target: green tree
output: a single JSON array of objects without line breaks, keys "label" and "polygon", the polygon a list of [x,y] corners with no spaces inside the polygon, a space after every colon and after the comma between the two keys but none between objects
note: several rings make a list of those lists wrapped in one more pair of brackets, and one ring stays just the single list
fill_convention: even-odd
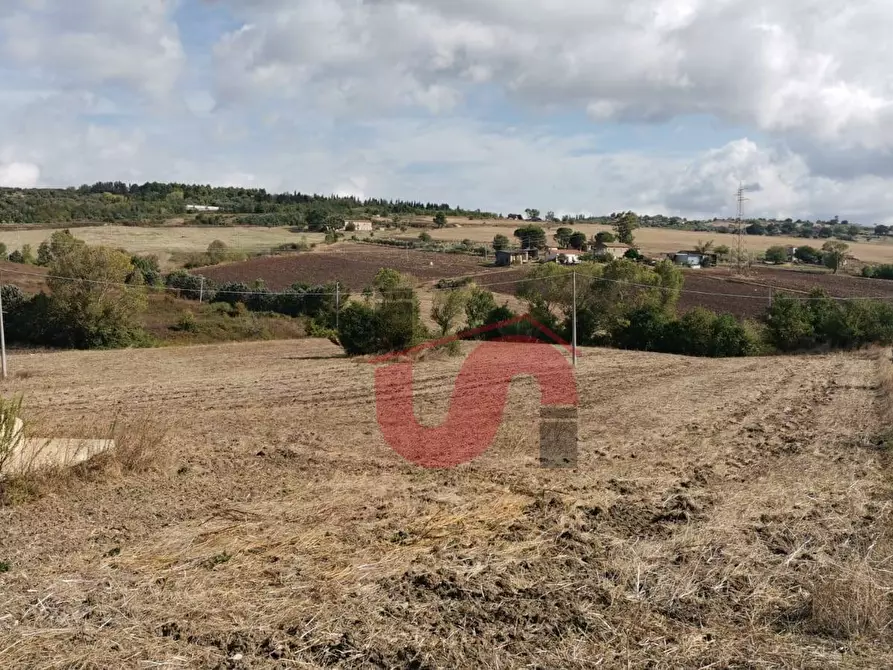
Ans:
[{"label": "green tree", "polygon": [[787,295],[782,294],[775,297],[771,305],[766,312],[766,336],[770,343],[779,350],[784,352],[807,348],[812,346],[815,333],[811,316],[807,308],[802,302]]},{"label": "green tree", "polygon": [[488,316],[497,306],[493,294],[489,291],[476,286],[471,288],[465,305],[466,323],[468,329],[473,329],[481,327],[485,323]]},{"label": "green tree", "polygon": [[432,238],[430,234],[426,232],[422,232],[418,237],[418,239],[422,242],[426,244],[432,242]]},{"label": "green tree", "polygon": [[229,248],[222,240],[213,240],[209,245],[206,252],[211,265],[219,264],[228,258]]},{"label": "green tree", "polygon": [[772,246],[767,249],[765,253],[765,258],[767,262],[778,264],[786,263],[788,259],[788,255],[786,247],[782,246]]},{"label": "green tree", "polygon": [[546,233],[542,227],[534,225],[528,225],[523,227],[519,228],[514,231],[514,236],[520,240],[522,249],[540,249],[546,247]]},{"label": "green tree", "polygon": [[849,246],[843,242],[830,240],[822,246],[823,256],[823,261],[826,267],[830,268],[836,274],[845,261],[846,256]]},{"label": "green tree", "polygon": [[326,227],[327,215],[326,211],[318,207],[313,207],[306,212],[305,219],[308,230],[312,232],[320,232],[324,231]]},{"label": "green tree", "polygon": [[529,220],[536,219],[540,218],[540,210],[532,208],[528,208],[524,210]]},{"label": "green tree", "polygon": [[727,260],[730,256],[731,252],[730,248],[726,245],[720,245],[714,250],[720,260]]},{"label": "green tree", "polygon": [[574,232],[570,237],[568,243],[571,249],[581,250],[585,247],[587,239],[585,233],[579,232]]},{"label": "green tree", "polygon": [[456,325],[465,308],[469,295],[467,291],[460,289],[436,292],[431,311],[431,317],[440,329],[440,336],[447,336]]},{"label": "green tree", "polygon": [[438,211],[433,218],[434,225],[438,228],[444,228],[447,224],[447,218],[443,211]]},{"label": "green tree", "polygon": [[610,232],[604,231],[596,234],[595,239],[596,244],[604,245],[614,243],[616,239],[615,235]]},{"label": "green tree", "polygon": [[560,248],[567,248],[570,242],[570,239],[574,232],[571,228],[565,227],[559,227],[554,235],[554,239]]},{"label": "green tree", "polygon": [[138,331],[135,318],[146,308],[145,290],[136,285],[123,286],[135,270],[127,254],[104,247],[91,247],[78,240],[53,259],[47,281],[51,291],[50,308],[60,338],[70,345],[80,348],[119,346],[130,344]]},{"label": "green tree", "polygon": [[495,251],[501,251],[509,248],[510,244],[510,240],[506,236],[501,234],[496,234],[493,239],[492,246]]},{"label": "green tree", "polygon": [[375,310],[372,306],[355,302],[349,304],[341,310],[339,317],[338,341],[350,357],[375,353],[381,349],[378,339],[378,320]]},{"label": "green tree", "polygon": [[555,211],[548,211],[545,216],[545,220],[549,222],[553,222],[557,221],[557,218],[554,212]]},{"label": "green tree", "polygon": [[626,212],[612,215],[612,225],[615,231],[617,239],[622,243],[630,245],[634,244],[634,231],[639,225],[639,218],[633,211]]},{"label": "green tree", "polygon": [[888,235],[890,231],[890,227],[886,225],[882,224],[877,224],[874,228],[874,234],[878,236],[884,236]]},{"label": "green tree", "polygon": [[822,261],[822,255],[821,251],[811,246],[805,245],[797,248],[794,254],[795,258],[804,263],[811,264],[816,264]]}]

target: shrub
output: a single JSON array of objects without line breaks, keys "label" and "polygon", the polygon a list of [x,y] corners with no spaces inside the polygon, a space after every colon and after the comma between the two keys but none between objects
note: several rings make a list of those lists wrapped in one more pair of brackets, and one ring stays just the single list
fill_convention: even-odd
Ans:
[{"label": "shrub", "polygon": [[822,262],[822,252],[815,248],[807,245],[805,246],[798,247],[794,254],[795,258],[804,263],[811,264],[818,264]]},{"label": "shrub", "polygon": [[341,311],[339,320],[338,339],[347,354],[351,356],[371,354],[379,351],[378,332],[378,320],[375,310],[371,306],[358,303],[351,303]]},{"label": "shrub", "polygon": [[765,253],[765,261],[776,264],[782,264],[787,262],[788,258],[787,249],[783,246],[772,246],[767,249]]},{"label": "shrub", "polygon": [[871,266],[865,266],[862,271],[862,275],[866,277],[889,280],[893,280],[893,264],[881,264],[883,265]]},{"label": "shrub", "polygon": [[185,312],[179,319],[173,328],[174,330],[184,332],[195,333],[199,332],[199,327],[194,314],[191,312]]},{"label": "shrub", "polygon": [[349,355],[397,351],[410,348],[424,340],[429,335],[421,320],[419,301],[407,279],[394,270],[383,269],[376,275],[367,303],[359,306],[350,303],[341,313],[338,334],[339,340]]},{"label": "shrub", "polygon": [[[147,307],[145,292],[139,286],[126,287],[122,286],[135,270],[127,254],[104,247],[93,247],[79,242],[59,252],[50,265],[50,277],[47,282],[51,291],[50,307],[59,340],[70,346],[82,348],[127,346],[140,336],[134,319]],[[72,281],[53,277],[75,277],[86,281]]]},{"label": "shrub", "polygon": [[780,295],[775,297],[772,304],[766,312],[766,335],[769,343],[780,351],[786,352],[811,347],[814,343],[815,332],[811,319],[811,315],[805,305],[800,301],[785,295]]},{"label": "shrub", "polygon": [[165,284],[168,288],[176,290],[183,298],[198,300],[202,292],[203,280],[205,289],[203,297],[211,301],[210,288],[211,282],[202,276],[192,274],[184,270],[178,270],[168,274],[165,279]]},{"label": "shrub", "polygon": [[666,347],[666,339],[671,321],[665,311],[655,306],[645,306],[634,310],[630,313],[626,322],[617,322],[611,335],[612,342],[620,348],[647,351],[664,351]]}]

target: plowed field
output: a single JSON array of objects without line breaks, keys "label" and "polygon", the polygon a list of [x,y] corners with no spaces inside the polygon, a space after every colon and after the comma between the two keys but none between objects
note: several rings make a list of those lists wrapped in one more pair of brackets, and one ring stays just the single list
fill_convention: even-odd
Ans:
[{"label": "plowed field", "polygon": [[[586,349],[578,366],[580,464],[574,471],[542,470],[537,461],[539,391],[530,377],[513,382],[495,445],[478,460],[455,469],[427,470],[406,462],[387,446],[376,421],[373,365],[345,359],[325,340],[128,351],[13,355],[8,391],[22,391],[32,411],[51,411],[59,425],[75,427],[95,417],[152,412],[172,431],[162,447],[170,463],[152,474],[85,473],[41,490],[43,496],[0,509],[0,667],[417,668],[766,667],[892,667],[889,615],[889,483],[884,454],[873,445],[887,403],[875,383],[879,362],[867,354],[759,359],[700,360],[654,354]],[[443,422],[463,359],[432,355],[414,366],[415,413],[426,426]]]},{"label": "plowed field", "polygon": [[501,268],[488,267],[482,258],[464,255],[406,250],[370,245],[343,244],[328,249],[292,255],[258,258],[243,262],[198,269],[194,271],[219,282],[264,280],[269,289],[281,290],[297,282],[316,284],[338,280],[352,290],[361,290],[368,286],[381,268],[392,268],[411,275],[421,280],[431,280],[471,274],[499,272]]}]

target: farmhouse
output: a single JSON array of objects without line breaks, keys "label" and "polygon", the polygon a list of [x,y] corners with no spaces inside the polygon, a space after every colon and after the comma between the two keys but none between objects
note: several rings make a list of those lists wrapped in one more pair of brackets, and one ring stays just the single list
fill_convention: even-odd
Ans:
[{"label": "farmhouse", "polygon": [[586,253],[582,251],[574,249],[567,249],[549,248],[546,253],[543,259],[544,262],[557,262],[561,264],[576,264],[581,262],[581,257]]},{"label": "farmhouse", "polygon": [[185,207],[186,211],[203,212],[216,212],[220,210],[220,207],[213,206],[197,205],[186,205]]},{"label": "farmhouse", "polygon": [[622,258],[632,247],[628,245],[620,243],[596,243],[591,246],[592,253],[599,256],[609,256],[616,259]]},{"label": "farmhouse", "polygon": [[373,225],[372,221],[347,221],[343,230],[347,231],[368,232],[373,230]]},{"label": "farmhouse", "polygon": [[525,250],[501,250],[495,252],[496,262],[495,260],[497,266],[505,266],[528,263],[530,259],[529,251]]},{"label": "farmhouse", "polygon": [[685,266],[690,268],[697,269],[706,266],[716,265],[718,256],[714,253],[707,253],[695,251],[680,251],[673,254],[668,254],[667,257],[677,265]]}]

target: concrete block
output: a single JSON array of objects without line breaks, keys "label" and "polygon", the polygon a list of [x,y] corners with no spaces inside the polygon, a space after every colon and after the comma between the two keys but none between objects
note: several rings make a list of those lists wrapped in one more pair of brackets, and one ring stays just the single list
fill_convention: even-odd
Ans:
[{"label": "concrete block", "polygon": [[40,469],[51,467],[70,467],[86,461],[102,453],[114,449],[114,440],[50,438],[23,438],[13,450],[13,454],[4,467],[4,474],[21,474]]}]

